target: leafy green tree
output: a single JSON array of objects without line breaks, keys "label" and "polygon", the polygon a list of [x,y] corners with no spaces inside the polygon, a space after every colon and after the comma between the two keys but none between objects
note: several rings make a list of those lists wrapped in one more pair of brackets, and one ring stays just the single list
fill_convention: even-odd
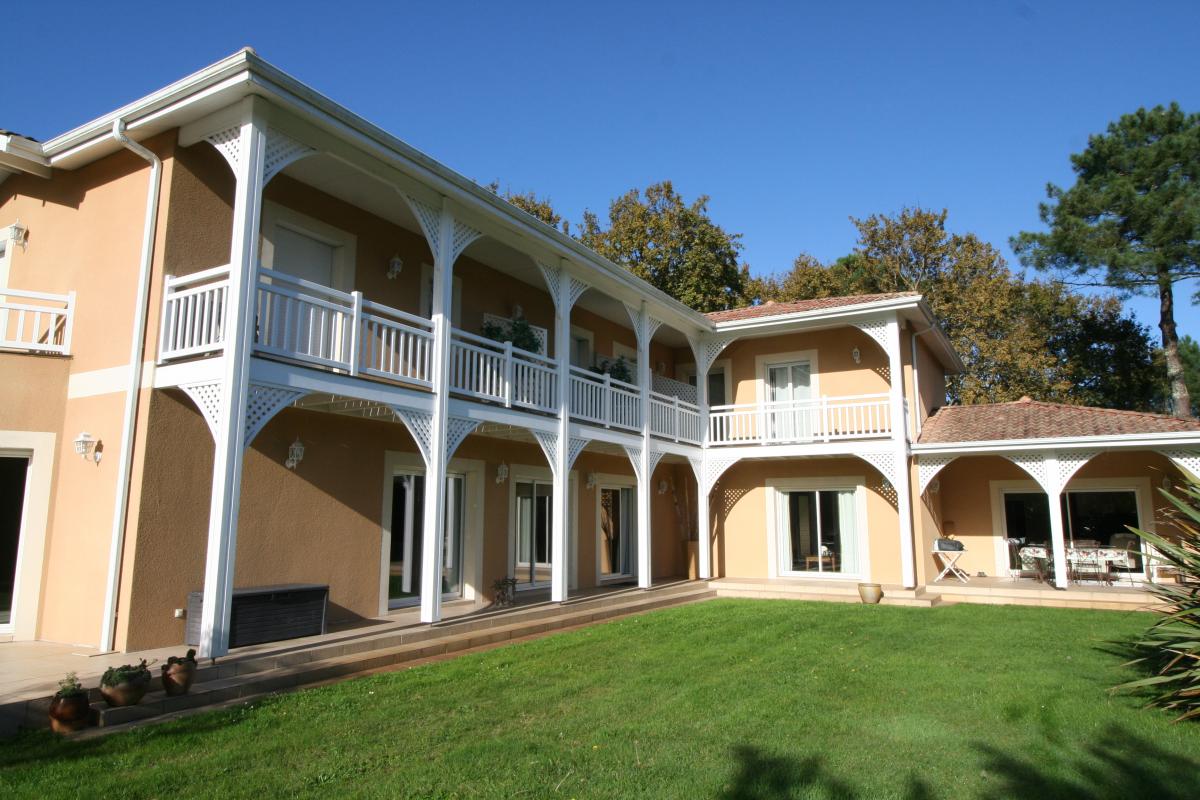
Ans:
[{"label": "leafy green tree", "polygon": [[537,196],[533,191],[515,193],[510,190],[501,191],[499,181],[492,181],[485,188],[502,197],[507,201],[546,224],[567,234],[570,234],[570,225],[554,209],[550,199]]},{"label": "leafy green tree", "polygon": [[1174,415],[1192,416],[1192,408],[1176,331],[1174,285],[1200,276],[1200,114],[1185,114],[1174,102],[1168,107],[1143,108],[1110,124],[1104,134],[1091,135],[1086,150],[1070,157],[1077,182],[1068,190],[1049,183],[1047,192],[1050,202],[1040,204],[1040,216],[1049,231],[1019,233],[1011,242],[1023,263],[1042,269],[1060,270],[1127,293],[1157,294],[1159,301],[1159,326]]},{"label": "leafy green tree", "polygon": [[739,263],[740,235],[726,232],[708,216],[708,196],[700,196],[689,205],[674,189],[669,180],[648,186],[643,194],[635,188],[610,203],[607,228],[603,228],[597,214],[585,210],[579,238],[584,244],[684,303],[701,311],[711,311],[734,307],[742,301],[749,268]]},{"label": "leafy green tree", "polygon": [[1179,350],[1185,378],[1191,400],[1193,415],[1200,415],[1200,343],[1186,334],[1180,339]]}]

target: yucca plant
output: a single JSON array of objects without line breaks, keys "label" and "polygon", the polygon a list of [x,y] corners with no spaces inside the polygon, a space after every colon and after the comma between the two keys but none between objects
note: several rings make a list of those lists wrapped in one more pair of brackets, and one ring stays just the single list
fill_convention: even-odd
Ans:
[{"label": "yucca plant", "polygon": [[1175,507],[1168,516],[1180,535],[1177,541],[1171,541],[1150,532],[1132,529],[1158,552],[1153,561],[1162,566],[1173,567],[1178,576],[1178,583],[1153,583],[1149,590],[1162,602],[1154,609],[1160,617],[1132,647],[1147,654],[1129,663],[1148,665],[1154,672],[1153,676],[1119,685],[1114,690],[1150,689],[1154,696],[1149,704],[1180,713],[1176,721],[1200,718],[1200,482],[1194,480],[1172,492],[1164,490],[1160,493]]}]

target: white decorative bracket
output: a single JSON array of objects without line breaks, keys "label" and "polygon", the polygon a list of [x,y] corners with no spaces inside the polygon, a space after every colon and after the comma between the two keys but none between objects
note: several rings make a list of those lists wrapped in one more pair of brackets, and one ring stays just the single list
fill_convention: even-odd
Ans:
[{"label": "white decorative bracket", "polygon": [[1048,496],[1058,496],[1076,472],[1092,458],[1097,455],[1099,451],[1073,451],[1062,453],[1053,452],[1004,454],[1004,457],[1011,461],[1032,477]]},{"label": "white decorative bracket", "polygon": [[553,474],[557,469],[557,459],[559,436],[557,432],[552,432],[537,430],[533,430],[532,433],[543,451]]},{"label": "white decorative bracket", "polygon": [[480,425],[479,421],[457,416],[448,416],[445,437],[445,457],[448,462],[464,439]]},{"label": "white decorative bracket", "polygon": [[215,442],[217,438],[220,419],[220,381],[206,382],[182,385],[178,386],[193,402],[201,412],[209,428],[210,432]]},{"label": "white decorative bracket", "polygon": [[395,406],[390,407],[398,419],[405,425],[418,447],[428,468],[431,460],[432,415],[426,412]]},{"label": "white decorative bracket", "polygon": [[881,347],[885,353],[890,352],[887,340],[888,320],[872,320],[852,323],[861,330]]},{"label": "white decorative bracket", "polygon": [[625,451],[632,464],[635,475],[639,483],[642,483],[641,466],[641,459],[642,447],[633,445],[622,445]]},{"label": "white decorative bracket", "polygon": [[897,466],[895,452],[869,452],[856,454],[862,459],[872,465],[894,489],[898,484]]},{"label": "white decorative bracket", "polygon": [[651,450],[649,457],[649,474],[646,479],[652,479],[654,473],[657,467],[665,453],[661,451],[655,451]]},{"label": "white decorative bracket", "polygon": [[654,318],[648,314],[643,314],[641,310],[628,304],[624,304],[631,321],[640,350],[643,346],[647,347],[657,329],[662,325],[661,321]]},{"label": "white decorative bracket", "polygon": [[1161,453],[1173,462],[1172,463],[1186,473],[1190,474],[1194,478],[1200,479],[1200,451],[1174,450],[1168,450]]},{"label": "white decorative bracket", "polygon": [[[577,301],[590,286],[590,285],[560,268],[554,267],[535,259],[535,263],[542,275],[557,312],[561,315],[569,314]],[[564,276],[568,283],[568,306],[565,310],[558,308],[559,300],[560,283]]]},{"label": "white decorative bracket", "polygon": [[689,455],[687,458],[692,469],[699,488],[703,489],[704,485],[704,461],[703,456],[695,456]]},{"label": "white decorative bracket", "polygon": [[923,495],[930,484],[939,472],[958,457],[953,455],[924,455],[918,457],[918,494]]},{"label": "white decorative bracket", "polygon": [[727,455],[709,455],[704,460],[705,479],[702,488],[706,493],[711,492],[723,474],[741,459],[737,456]]},{"label": "white decorative bracket", "polygon": [[244,446],[249,447],[262,428],[281,410],[307,394],[307,392],[266,384],[252,382],[249,387],[246,407],[245,420]]},{"label": "white decorative bracket", "polygon": [[417,220],[425,236],[431,252],[436,256],[439,251],[441,232],[441,210],[408,194],[402,194]]},{"label": "white decorative bracket", "polygon": [[578,437],[570,437],[569,442],[567,465],[568,471],[572,468],[578,456],[585,448],[590,440],[586,438]]},{"label": "white decorative bracket", "polygon": [[239,125],[225,130],[217,132],[206,137],[207,141],[223,156],[235,176],[239,174],[241,135],[241,129]]},{"label": "white decorative bracket", "polygon": [[273,128],[268,128],[263,183],[264,187],[276,175],[285,168],[299,159],[317,153],[315,149]]},{"label": "white decorative bracket", "polygon": [[450,264],[454,264],[463,251],[473,242],[483,236],[482,232],[467,224],[455,219],[452,226],[452,233],[451,250],[449,255]]},{"label": "white decorative bracket", "polygon": [[700,337],[689,334],[687,338],[695,357],[697,374],[706,374],[717,358],[725,348],[737,338],[736,334],[722,334],[714,336],[706,336]]},{"label": "white decorative bracket", "polygon": [[1057,453],[1058,475],[1058,485],[1059,491],[1065,488],[1075,473],[1100,452],[1094,451],[1074,451],[1062,453]]}]

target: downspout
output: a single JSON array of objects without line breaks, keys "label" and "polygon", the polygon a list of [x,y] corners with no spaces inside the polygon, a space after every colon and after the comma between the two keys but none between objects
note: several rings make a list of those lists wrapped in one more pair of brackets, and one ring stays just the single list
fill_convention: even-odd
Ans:
[{"label": "downspout", "polygon": [[922,419],[923,413],[920,403],[920,389],[918,369],[918,338],[932,331],[933,327],[928,327],[924,330],[919,332],[914,329],[911,339],[911,356],[913,392],[913,409],[916,437],[920,436],[922,429]]},{"label": "downspout", "polygon": [[159,204],[162,162],[153,152],[128,137],[125,132],[126,122],[118,118],[113,124],[112,137],[118,144],[150,163],[151,169],[146,206],[134,318],[134,327],[130,350],[129,381],[126,391],[118,468],[118,481],[113,518],[100,649],[111,652],[115,645],[117,605],[133,462],[133,443],[145,345],[153,251]]}]

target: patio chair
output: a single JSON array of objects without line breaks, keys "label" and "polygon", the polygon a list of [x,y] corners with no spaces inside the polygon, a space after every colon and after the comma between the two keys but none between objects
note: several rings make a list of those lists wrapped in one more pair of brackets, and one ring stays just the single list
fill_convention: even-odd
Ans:
[{"label": "patio chair", "polygon": [[1006,538],[1009,554],[1010,567],[1009,570],[1010,578],[1015,581],[1019,580],[1023,574],[1022,564],[1019,553],[1019,548],[1023,544],[1023,540],[1018,538]]}]

